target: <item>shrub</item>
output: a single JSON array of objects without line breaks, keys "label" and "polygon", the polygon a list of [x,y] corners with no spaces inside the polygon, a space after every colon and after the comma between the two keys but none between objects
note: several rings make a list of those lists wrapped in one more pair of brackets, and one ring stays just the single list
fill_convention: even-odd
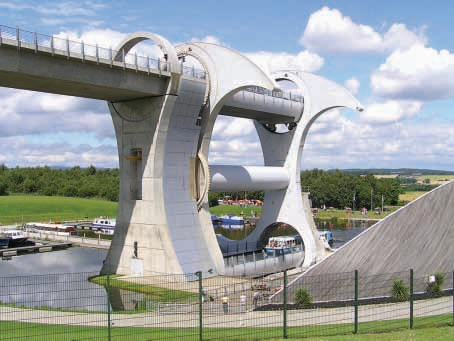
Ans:
[{"label": "shrub", "polygon": [[302,308],[310,306],[312,303],[312,297],[310,293],[307,289],[303,288],[298,288],[295,294],[295,303],[296,303],[298,307]]},{"label": "shrub", "polygon": [[401,302],[409,300],[409,289],[405,284],[402,279],[399,279],[399,278],[394,280],[392,290],[392,298],[397,301]]},{"label": "shrub", "polygon": [[427,291],[431,297],[437,297],[442,296],[443,292],[442,290],[442,286],[444,282],[444,277],[442,273],[439,272],[435,274],[435,282],[431,283],[428,284]]}]

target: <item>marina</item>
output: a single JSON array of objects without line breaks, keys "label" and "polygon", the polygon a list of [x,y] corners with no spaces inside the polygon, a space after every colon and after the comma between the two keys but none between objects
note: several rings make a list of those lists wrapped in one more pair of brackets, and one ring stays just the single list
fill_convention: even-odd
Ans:
[{"label": "marina", "polygon": [[73,242],[45,242],[43,243],[39,242],[35,242],[34,245],[25,246],[10,248],[0,249],[0,255],[2,258],[2,260],[10,260],[14,256],[18,256],[23,254],[38,253],[49,252],[53,251],[66,249],[73,246]]}]

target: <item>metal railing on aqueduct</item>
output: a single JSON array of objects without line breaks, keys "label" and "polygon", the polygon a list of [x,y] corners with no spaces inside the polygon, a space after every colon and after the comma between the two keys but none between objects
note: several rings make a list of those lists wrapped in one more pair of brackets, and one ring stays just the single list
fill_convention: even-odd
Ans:
[{"label": "metal railing on aqueduct", "polygon": [[243,340],[259,340],[271,338],[293,338],[378,332],[425,326],[452,326],[454,317],[453,273],[440,273],[429,276],[417,274],[412,271],[391,274],[363,275],[356,272],[307,277],[292,279],[286,271],[274,275],[253,279],[227,277],[203,278],[200,273],[185,275],[169,275],[121,279],[113,275],[96,278],[98,285],[87,280],[96,274],[89,273],[59,274],[18,277],[0,277],[0,339],[5,340],[113,340],[222,340],[226,339]]},{"label": "metal railing on aqueduct", "polygon": [[[96,45],[87,44],[82,41],[78,41],[52,35],[47,35],[22,29],[0,25],[0,47],[2,44],[14,46],[19,50],[24,48],[32,50],[36,53],[41,52],[50,53],[52,56],[57,55],[68,58],[76,58],[82,61],[88,61],[134,70],[148,73],[153,72],[161,73],[171,71],[184,74],[183,76],[195,79],[206,80],[208,76],[206,72],[194,66],[185,65],[181,63],[180,70],[171,70],[172,65],[162,58],[140,55],[133,49],[127,53],[123,50],[117,50]],[[261,95],[278,98],[285,100],[304,103],[304,97],[298,94],[284,91],[273,91],[257,87],[249,87],[245,91]],[[120,56],[120,60],[115,59],[116,55]]]}]

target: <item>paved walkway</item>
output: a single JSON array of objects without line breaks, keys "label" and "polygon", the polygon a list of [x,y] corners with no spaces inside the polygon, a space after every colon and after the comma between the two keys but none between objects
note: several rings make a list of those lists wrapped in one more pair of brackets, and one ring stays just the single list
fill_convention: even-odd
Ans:
[{"label": "paved walkway", "polygon": [[[65,312],[25,309],[6,307],[0,307],[0,321],[13,321],[59,325],[96,326],[105,326],[107,322],[107,313],[89,313]],[[186,328],[198,326],[198,313],[164,313],[151,312],[143,314],[111,314],[113,327],[150,327],[173,328]],[[207,314],[203,317],[204,327],[209,328],[265,327],[277,327],[283,325],[283,311],[248,311],[244,313],[226,314]],[[326,325],[331,324],[353,323],[354,313],[353,307],[343,307],[341,308],[326,308],[288,311],[288,326]],[[359,322],[380,321],[384,320],[409,319],[409,302],[400,303],[359,306]],[[452,297],[443,297],[435,299],[415,301],[414,308],[415,317],[436,315],[452,313]]]}]

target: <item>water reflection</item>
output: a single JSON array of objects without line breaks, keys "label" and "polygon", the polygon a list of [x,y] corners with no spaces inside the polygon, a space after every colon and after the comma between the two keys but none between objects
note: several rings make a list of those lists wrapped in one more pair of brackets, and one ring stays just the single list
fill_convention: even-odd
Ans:
[{"label": "water reflection", "polygon": [[333,248],[338,248],[340,247],[361,233],[366,230],[371,226],[377,222],[375,221],[363,221],[355,220],[335,219],[325,220],[315,219],[316,224],[318,230],[328,230],[332,231],[334,240]]},{"label": "water reflection", "polygon": [[36,253],[12,257],[10,261],[0,261],[0,276],[7,276],[36,275],[56,273],[92,272],[99,272],[103,261],[107,254],[107,250],[103,250],[87,248],[73,247],[65,250],[42,253]]},{"label": "water reflection", "polygon": [[[107,311],[106,291],[103,287],[89,282],[88,277],[97,275],[107,254],[107,250],[101,250],[75,247],[60,251],[17,256],[8,261],[0,261],[0,303],[11,304],[28,307],[44,307],[87,311]],[[364,222],[339,220],[335,222],[331,221],[317,221],[317,227],[321,230],[328,229],[333,232],[334,240],[334,248],[338,248],[368,228],[374,222]],[[114,311],[123,310],[137,310],[149,305],[151,301],[146,295],[119,290],[111,288],[110,295],[110,301]],[[231,239],[242,239],[252,231],[254,227],[247,227],[243,229],[216,229],[216,233],[221,232]],[[281,227],[272,231],[272,236],[293,235],[297,233],[292,227]]]},{"label": "water reflection", "polygon": [[103,262],[108,251],[85,248],[71,248],[66,250],[17,256],[8,261],[0,261],[0,302],[25,307],[44,307],[87,311],[106,311],[106,292],[104,288],[88,281],[89,277],[99,274]]}]

